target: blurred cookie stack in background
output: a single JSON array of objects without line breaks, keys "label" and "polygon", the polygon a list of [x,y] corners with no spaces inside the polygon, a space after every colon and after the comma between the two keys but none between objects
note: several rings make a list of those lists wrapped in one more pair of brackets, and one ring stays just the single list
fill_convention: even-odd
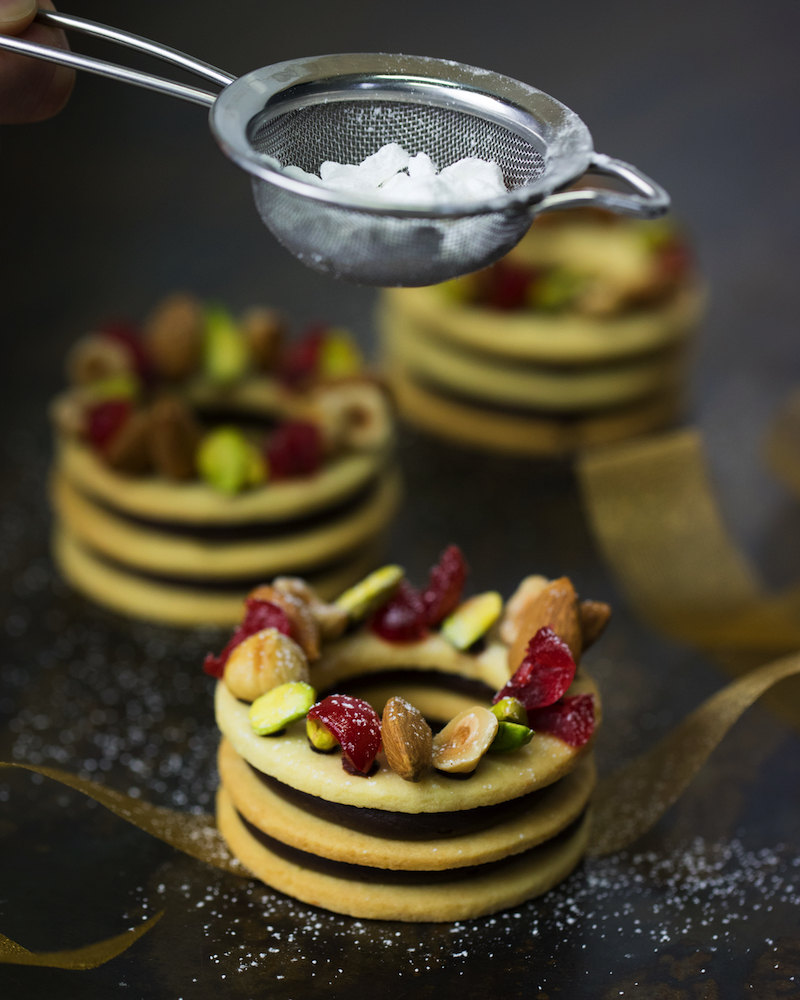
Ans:
[{"label": "blurred cookie stack in background", "polygon": [[51,407],[57,446],[50,491],[55,512],[54,555],[63,575],[89,598],[127,615],[176,625],[229,624],[238,621],[247,592],[268,577],[302,573],[324,597],[333,597],[364,575],[378,557],[379,540],[399,501],[399,477],[393,462],[393,420],[385,393],[377,381],[363,370],[360,354],[347,330],[320,325],[289,342],[284,319],[272,309],[254,308],[237,317],[222,306],[179,293],[159,302],[140,330],[116,322],[80,338],[67,357],[68,386]]},{"label": "blurred cookie stack in background", "polygon": [[509,255],[485,270],[433,287],[384,290],[379,309],[385,369],[403,418],[423,430],[455,442],[518,455],[556,455],[669,426],[682,414],[688,342],[702,315],[704,297],[685,236],[671,220],[633,221],[592,208],[547,214],[537,218],[526,237]]}]

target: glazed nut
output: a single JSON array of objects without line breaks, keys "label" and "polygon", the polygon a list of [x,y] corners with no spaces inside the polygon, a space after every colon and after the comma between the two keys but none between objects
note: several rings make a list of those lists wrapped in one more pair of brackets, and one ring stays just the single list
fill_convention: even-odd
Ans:
[{"label": "glazed nut", "polygon": [[85,385],[118,375],[131,373],[133,367],[130,355],[123,345],[109,337],[98,334],[88,334],[77,341],[68,352],[66,363],[67,375],[70,382],[76,385]]},{"label": "glazed nut", "polygon": [[534,600],[549,583],[548,578],[540,575],[531,575],[523,579],[513,594],[506,603],[502,620],[500,626],[500,637],[503,643],[509,646],[513,645],[517,638],[521,620],[530,603]]},{"label": "glazed nut", "polygon": [[202,355],[204,328],[203,307],[197,297],[184,293],[175,293],[159,302],[145,323],[144,338],[149,356],[158,374],[168,379],[185,379],[199,368]]},{"label": "glazed nut", "polygon": [[281,355],[283,345],[287,332],[287,324],[285,318],[278,311],[261,307],[254,307],[245,312],[241,319],[241,327],[254,367],[260,371],[271,371],[276,368]]},{"label": "glazed nut", "polygon": [[490,629],[501,615],[503,604],[501,595],[496,592],[488,592],[474,596],[463,603],[442,623],[441,633],[453,646],[462,651],[467,649]]},{"label": "glazed nut", "polygon": [[476,706],[458,713],[433,739],[433,766],[440,770],[452,773],[468,773],[474,770],[482,757],[488,750],[496,735],[499,723],[497,717],[489,710],[481,706]]},{"label": "glazed nut", "polygon": [[251,727],[256,734],[263,736],[272,735],[279,732],[292,723],[304,717],[316,700],[316,692],[311,685],[302,681],[291,681],[274,688],[257,698],[250,707],[248,714]]},{"label": "glazed nut", "polygon": [[279,589],[273,585],[261,585],[251,592],[248,596],[257,600],[267,601],[281,608],[289,620],[292,636],[304,652],[310,662],[320,657],[320,630],[308,604],[302,598]]},{"label": "glazed nut", "polygon": [[169,479],[180,481],[193,478],[196,473],[196,453],[202,434],[201,428],[190,409],[176,397],[162,397],[153,404],[150,414],[151,428],[150,443],[153,463],[157,472]]},{"label": "glazed nut", "polygon": [[512,673],[518,669],[526,654],[528,643],[542,627],[550,627],[568,647],[574,660],[578,663],[582,648],[582,640],[577,595],[569,578],[562,577],[547,584],[536,597],[531,600],[520,617],[518,635],[509,652],[509,668]]},{"label": "glazed nut", "polygon": [[319,628],[320,638],[327,641],[337,638],[344,632],[349,620],[347,612],[333,604],[322,601],[314,591],[305,581],[298,577],[279,577],[274,579],[272,585],[275,589],[294,596],[306,603]]},{"label": "glazed nut", "polygon": [[399,696],[394,696],[387,702],[383,712],[381,727],[383,746],[389,766],[405,781],[418,782],[431,765],[433,736],[430,727],[418,709]]},{"label": "glazed nut", "polygon": [[267,628],[250,636],[233,649],[225,665],[224,681],[230,692],[238,699],[251,702],[276,686],[292,681],[301,681],[308,683],[310,679],[307,659],[302,650],[294,641],[274,628]]},{"label": "glazed nut", "polygon": [[396,591],[404,577],[404,569],[398,565],[390,564],[373,572],[338,597],[335,602],[336,607],[346,612],[351,621],[360,621],[383,606]]}]

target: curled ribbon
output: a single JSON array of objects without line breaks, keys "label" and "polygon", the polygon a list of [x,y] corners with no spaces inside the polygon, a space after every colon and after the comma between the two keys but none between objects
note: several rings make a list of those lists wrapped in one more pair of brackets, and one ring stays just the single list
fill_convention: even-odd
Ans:
[{"label": "curled ribbon", "polygon": [[[742,713],[772,685],[800,672],[800,653],[760,668],[728,685],[693,712],[658,745],[600,783],[594,799],[594,820],[588,854],[596,856],[613,852],[628,846],[653,826],[670,805],[674,803],[713,750]],[[211,816],[188,814],[155,806],[60,770],[32,765],[0,762],[0,767],[20,767],[48,777],[89,796],[129,822],[188,855],[224,871],[248,877],[249,873],[230,853]],[[77,950],[35,954],[0,934],[0,962],[72,969],[93,968],[120,954],[158,921],[162,913],[122,935]]]}]

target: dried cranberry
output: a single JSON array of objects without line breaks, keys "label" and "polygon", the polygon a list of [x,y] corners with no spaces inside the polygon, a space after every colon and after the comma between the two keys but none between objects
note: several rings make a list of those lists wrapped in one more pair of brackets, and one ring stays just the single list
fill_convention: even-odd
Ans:
[{"label": "dried cranberry", "polygon": [[595,726],[594,697],[592,694],[581,694],[563,698],[552,705],[529,711],[529,726],[538,732],[543,732],[555,736],[575,748],[585,745],[593,734]]},{"label": "dried cranberry", "polygon": [[343,753],[343,766],[349,773],[363,776],[367,775],[381,747],[381,726],[379,717],[371,706],[365,701],[351,696],[335,694],[327,697],[310,709],[307,715],[328,728],[341,746]]},{"label": "dried cranberry", "polygon": [[288,346],[281,363],[281,378],[288,384],[292,386],[298,385],[313,378],[317,371],[322,345],[327,332],[327,327],[323,324],[316,324],[307,330],[301,339]]},{"label": "dried cranberry", "polygon": [[321,465],[323,454],[323,442],[320,428],[314,423],[302,421],[287,421],[279,426],[270,438],[266,451],[270,475],[274,478],[285,478],[310,475],[316,472]]},{"label": "dried cranberry", "polygon": [[112,399],[97,404],[88,409],[87,420],[87,431],[90,442],[99,451],[103,451],[122,428],[132,414],[133,408],[131,402],[125,399]]},{"label": "dried cranberry", "polygon": [[404,579],[391,599],[375,614],[371,624],[372,630],[381,637],[391,642],[413,642],[422,640],[427,632],[427,616],[424,602],[419,592]]},{"label": "dried cranberry", "polygon": [[128,352],[137,374],[142,381],[148,383],[152,380],[154,373],[152,365],[139,331],[132,325],[123,321],[114,321],[104,323],[100,330],[102,335],[122,345]]},{"label": "dried cranberry", "polygon": [[206,655],[203,666],[205,672],[216,678],[222,678],[227,660],[234,648],[251,635],[264,629],[274,627],[285,635],[290,636],[290,622],[283,609],[272,603],[249,597],[246,602],[246,611],[244,619],[237,627],[229,641],[218,656],[210,653]]},{"label": "dried cranberry", "polygon": [[671,240],[659,249],[659,264],[662,274],[672,280],[678,280],[688,272],[691,264],[691,254],[687,245],[676,240]]},{"label": "dried cranberry", "polygon": [[426,611],[426,621],[429,626],[436,626],[455,609],[460,602],[468,568],[460,549],[455,545],[450,545],[442,554],[438,563],[431,569],[427,588],[423,591],[422,596]]},{"label": "dried cranberry", "polygon": [[571,684],[574,677],[576,666],[568,646],[548,627],[542,627],[530,641],[524,659],[516,672],[493,699],[495,703],[505,697],[511,696],[516,698],[530,711],[537,708],[551,705],[563,696]]},{"label": "dried cranberry", "polygon": [[505,260],[494,265],[486,272],[487,278],[483,294],[484,303],[491,308],[504,311],[512,311],[521,309],[525,307],[529,288],[532,282],[533,276],[530,270],[510,263]]}]

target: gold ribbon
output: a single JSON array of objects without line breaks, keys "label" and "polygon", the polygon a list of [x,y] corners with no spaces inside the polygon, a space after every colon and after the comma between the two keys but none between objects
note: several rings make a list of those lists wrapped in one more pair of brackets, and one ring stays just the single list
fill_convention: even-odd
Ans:
[{"label": "gold ribbon", "polygon": [[[772,685],[800,672],[800,653],[761,668],[732,683],[705,702],[657,746],[602,782],[593,798],[594,820],[588,854],[598,856],[625,848],[653,826],[670,805],[674,803],[713,750],[742,713]],[[188,855],[224,871],[248,877],[249,873],[230,853],[211,816],[187,814],[155,806],[59,770],[31,765],[0,762],[0,767],[20,767],[65,784],[101,803],[121,818]],[[131,931],[80,949],[47,953],[33,953],[0,934],[0,962],[71,969],[91,969],[119,955],[160,920],[160,913]]]},{"label": "gold ribbon", "polygon": [[[779,594],[768,594],[749,563],[728,536],[710,483],[699,433],[690,429],[586,452],[579,458],[577,468],[589,520],[602,551],[636,611],[652,625],[680,641],[713,653],[730,672],[741,675],[775,655],[800,649],[800,587],[795,586]],[[800,678],[788,682],[765,698],[770,707],[795,726],[800,727]]]}]

